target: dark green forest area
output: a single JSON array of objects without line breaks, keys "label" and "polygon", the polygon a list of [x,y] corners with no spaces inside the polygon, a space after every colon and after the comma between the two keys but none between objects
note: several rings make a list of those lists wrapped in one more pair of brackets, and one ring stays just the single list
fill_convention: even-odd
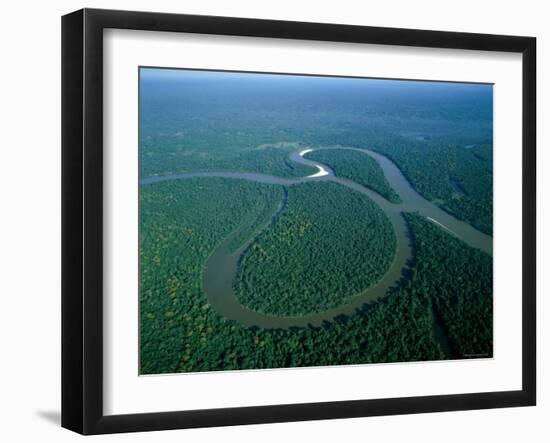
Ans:
[{"label": "dark green forest area", "polygon": [[372,157],[356,151],[336,149],[324,149],[308,152],[304,157],[324,164],[330,167],[337,176],[343,177],[351,180],[373,190],[391,202],[396,203],[400,203],[401,199],[389,184],[382,169],[376,161]]},{"label": "dark green forest area", "polygon": [[278,316],[299,316],[314,312],[322,312],[347,302],[351,297],[372,286],[384,275],[394,257],[396,241],[392,225],[381,209],[366,196],[338,184],[327,182],[312,182],[288,187],[287,204],[275,224],[254,243],[243,256],[235,284],[237,297],[240,303],[254,310]]},{"label": "dark green forest area", "polygon": [[[492,145],[492,86],[478,85],[345,79],[308,78],[276,76],[251,76],[223,74],[217,77],[184,77],[180,80],[160,81],[142,78],[140,96],[140,173],[142,177],[182,172],[224,170],[258,172],[286,177],[306,176],[317,170],[288,161],[288,153],[308,146],[317,147],[338,145],[370,148],[388,156],[396,163],[419,193],[454,215],[486,233],[492,234]],[[453,183],[463,189],[464,193],[457,193]]]},{"label": "dark green forest area", "polygon": [[193,179],[142,186],[140,194],[140,303],[141,321],[140,328],[141,368],[144,373],[154,373],[156,367],[166,368],[161,372],[169,372],[167,368],[175,366],[188,332],[184,334],[181,326],[188,321],[195,325],[197,337],[206,332],[206,311],[210,309],[205,300],[197,296],[201,293],[201,278],[205,260],[217,244],[243,224],[249,225],[259,218],[273,202],[280,199],[281,187],[227,179],[210,178],[206,179]]},{"label": "dark green forest area", "polygon": [[493,335],[493,258],[478,249],[471,248],[455,237],[447,233],[420,216],[412,214],[404,214],[414,236],[416,259],[410,277],[409,287],[412,294],[429,294],[433,308],[442,321],[442,326],[451,346],[452,357],[482,356],[492,357]]},{"label": "dark green forest area", "polygon": [[[414,262],[398,288],[394,288],[380,301],[366,306],[350,317],[342,317],[321,327],[282,329],[247,328],[223,318],[212,309],[201,288],[202,269],[211,251],[236,228],[261,214],[280,197],[280,189],[274,186],[220,178],[199,178],[142,186],[140,194],[140,374],[288,367],[431,360],[447,358],[467,358],[470,354],[492,356],[492,258],[468,246],[418,215],[406,215],[413,236]],[[438,330],[443,331],[447,339],[442,340]]]}]

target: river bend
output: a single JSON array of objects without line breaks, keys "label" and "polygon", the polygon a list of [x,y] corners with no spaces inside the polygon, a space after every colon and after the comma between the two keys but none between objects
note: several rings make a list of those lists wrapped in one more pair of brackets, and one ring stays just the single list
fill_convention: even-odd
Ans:
[{"label": "river bend", "polygon": [[246,326],[256,326],[264,328],[282,328],[316,326],[329,322],[339,315],[351,315],[360,307],[385,295],[390,288],[396,285],[405,272],[412,257],[411,236],[402,212],[417,212],[436,225],[459,238],[470,246],[492,255],[492,237],[477,230],[467,223],[459,220],[424,198],[415,191],[401,171],[390,159],[369,149],[349,147],[331,147],[325,149],[345,149],[357,151],[373,157],[381,167],[389,184],[401,198],[402,202],[397,204],[390,202],[374,191],[348,179],[335,176],[334,172],[326,165],[304,158],[305,154],[315,149],[311,148],[291,153],[288,158],[293,162],[314,167],[319,171],[309,176],[298,178],[285,178],[250,172],[197,172],[148,177],[140,180],[141,185],[198,177],[219,177],[279,185],[290,186],[311,181],[332,181],[367,195],[382,209],[391,222],[396,235],[397,247],[393,261],[385,274],[375,285],[356,295],[347,303],[327,311],[296,317],[279,317],[255,311],[240,304],[233,289],[233,284],[238,268],[240,257],[255,240],[261,232],[275,222],[278,215],[284,208],[285,197],[281,202],[268,223],[258,229],[249,240],[236,251],[231,252],[229,246],[234,237],[238,235],[243,227],[239,228],[223,241],[211,254],[206,263],[202,278],[203,289],[212,307],[223,317],[236,321]]}]

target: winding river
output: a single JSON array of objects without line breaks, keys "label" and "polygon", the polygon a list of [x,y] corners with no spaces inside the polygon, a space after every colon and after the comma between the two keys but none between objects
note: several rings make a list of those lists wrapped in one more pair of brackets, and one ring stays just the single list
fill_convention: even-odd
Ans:
[{"label": "winding river", "polygon": [[284,209],[286,197],[284,197],[270,220],[236,251],[231,252],[229,246],[234,237],[238,235],[243,227],[237,229],[216,248],[208,258],[203,274],[203,288],[211,305],[219,314],[228,319],[234,320],[246,326],[256,326],[264,328],[282,328],[316,326],[332,321],[336,316],[353,314],[360,307],[381,297],[402,278],[412,257],[412,248],[410,234],[402,212],[417,212],[436,225],[459,238],[467,244],[492,255],[492,237],[477,230],[470,225],[457,219],[422,197],[415,191],[397,166],[389,158],[368,149],[349,147],[331,147],[327,149],[344,149],[358,151],[375,159],[381,167],[390,185],[401,197],[402,203],[396,204],[390,202],[375,192],[355,182],[335,175],[330,167],[302,157],[314,149],[307,149],[291,153],[289,159],[294,162],[315,167],[319,172],[306,177],[289,179],[264,174],[240,172],[207,172],[185,173],[144,178],[139,183],[143,185],[171,180],[176,180],[197,177],[223,177],[272,184],[290,186],[311,181],[332,181],[367,195],[381,208],[392,223],[396,236],[397,248],[393,261],[382,279],[374,286],[353,297],[349,302],[331,310],[297,317],[280,317],[262,313],[249,309],[239,303],[233,289],[233,283],[237,272],[240,256],[255,240],[262,230],[268,229],[271,224],[275,223],[279,213]]}]

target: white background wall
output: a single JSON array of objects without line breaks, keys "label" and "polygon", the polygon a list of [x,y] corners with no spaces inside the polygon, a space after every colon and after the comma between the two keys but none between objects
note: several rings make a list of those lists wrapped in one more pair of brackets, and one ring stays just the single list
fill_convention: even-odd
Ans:
[{"label": "white background wall", "polygon": [[[181,2],[132,0],[86,1],[53,0],[49,2],[10,1],[2,4],[0,87],[0,202],[0,367],[0,439],[7,442],[32,441],[68,442],[84,438],[59,427],[60,401],[60,15],[85,7],[127,9],[384,26],[537,36],[538,40],[539,227],[550,221],[550,201],[540,196],[550,196],[549,180],[542,177],[543,170],[550,172],[549,156],[543,154],[543,140],[550,117],[550,94],[543,84],[543,78],[550,75],[550,31],[545,2],[532,0],[514,1],[472,1],[448,2],[427,0],[374,2],[345,0],[333,2],[282,0],[268,2],[241,0],[208,0]],[[358,419],[135,434],[96,437],[93,441],[210,441],[269,442],[310,440],[323,441],[353,440],[446,442],[481,441],[515,442],[519,441],[546,442],[550,440],[550,353],[545,349],[550,338],[550,324],[543,321],[550,304],[543,298],[550,290],[550,236],[539,229],[539,407]]]}]

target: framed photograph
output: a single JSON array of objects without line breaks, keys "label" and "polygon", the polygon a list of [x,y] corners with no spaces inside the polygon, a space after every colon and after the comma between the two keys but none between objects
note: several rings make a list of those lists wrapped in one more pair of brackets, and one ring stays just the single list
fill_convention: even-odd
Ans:
[{"label": "framed photograph", "polygon": [[83,434],[93,434],[535,405],[536,398],[536,215],[535,154],[536,42],[534,38],[250,19],[84,9],[62,17],[62,271],[62,426]]}]

